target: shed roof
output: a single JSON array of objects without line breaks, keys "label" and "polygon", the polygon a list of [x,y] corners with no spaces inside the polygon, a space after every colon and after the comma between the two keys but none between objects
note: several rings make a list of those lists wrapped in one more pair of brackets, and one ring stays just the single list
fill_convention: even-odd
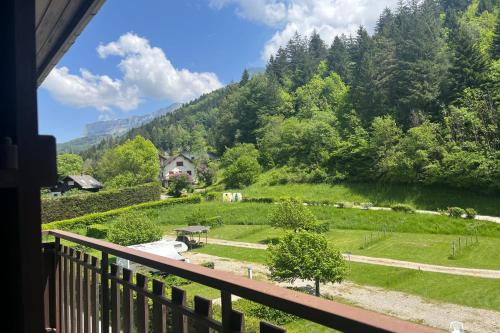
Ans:
[{"label": "shed roof", "polygon": [[65,176],[64,180],[69,179],[73,180],[76,183],[82,187],[82,189],[100,189],[104,186],[101,183],[91,176],[89,175],[70,175],[66,177]]},{"label": "shed roof", "polygon": [[204,233],[209,231],[210,229],[209,227],[205,226],[185,226],[187,227],[183,227],[174,229],[176,232],[191,233]]}]

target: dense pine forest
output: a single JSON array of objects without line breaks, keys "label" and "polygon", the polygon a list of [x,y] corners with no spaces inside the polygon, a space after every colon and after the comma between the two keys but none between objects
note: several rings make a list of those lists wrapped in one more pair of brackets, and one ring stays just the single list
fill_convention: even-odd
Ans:
[{"label": "dense pine forest", "polygon": [[162,151],[186,151],[198,154],[213,152],[220,156],[229,148],[242,143],[253,144],[259,151],[258,161],[265,170],[280,168],[280,174],[290,175],[290,180],[296,182],[380,181],[399,183],[437,184],[486,192],[500,192],[500,8],[498,0],[423,0],[404,0],[393,11],[386,9],[380,16],[372,35],[362,26],[353,36],[337,35],[332,44],[327,46],[317,33],[307,36],[296,35],[269,60],[264,73],[253,75],[244,70],[241,80],[190,102],[174,112],[131,131],[122,137],[104,141],[80,154],[90,164],[94,164],[107,149],[130,138],[140,135],[150,140]]}]

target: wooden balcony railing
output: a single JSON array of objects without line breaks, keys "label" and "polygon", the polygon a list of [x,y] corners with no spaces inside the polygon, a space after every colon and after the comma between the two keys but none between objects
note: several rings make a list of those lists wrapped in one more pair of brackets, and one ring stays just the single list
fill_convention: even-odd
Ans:
[{"label": "wooden balcony railing", "polygon": [[[231,294],[274,308],[343,332],[437,332],[437,330],[376,313],[286,289],[267,283],[248,279],[224,272],[170,259],[68,232],[54,230],[45,233],[55,237],[55,242],[43,243],[43,252],[45,321],[48,332],[103,332],[214,332],[244,332],[244,314],[232,309]],[[114,255],[163,272],[174,275],[220,290],[221,298],[222,321],[212,318],[212,301],[194,296],[194,308],[189,308],[186,303],[186,292],[180,288],[172,287],[170,299],[165,296],[163,283],[153,278],[151,291],[146,276],[109,263],[109,255]],[[61,245],[61,240],[72,242],[101,252],[101,260],[70,247]],[[270,323],[260,322],[260,332],[285,332],[285,330]],[[152,312],[148,303],[152,301]]]}]

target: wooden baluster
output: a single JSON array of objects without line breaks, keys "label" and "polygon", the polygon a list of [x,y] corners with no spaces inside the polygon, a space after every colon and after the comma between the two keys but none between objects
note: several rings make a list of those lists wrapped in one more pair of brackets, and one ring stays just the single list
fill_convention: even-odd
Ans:
[{"label": "wooden baluster", "polygon": [[86,266],[91,263],[89,261],[90,257],[89,254],[85,253],[83,259],[83,263],[85,266],[83,266],[84,273],[83,280],[83,292],[82,290],[83,296],[84,306],[83,310],[84,314],[83,327],[85,333],[90,332],[91,324],[91,298],[90,275],[90,269]]},{"label": "wooden baluster", "polygon": [[159,298],[163,297],[164,293],[164,283],[157,280],[153,280],[153,293],[156,297],[153,300],[153,333],[162,333],[166,332],[166,309],[163,305],[159,300]]},{"label": "wooden baluster", "polygon": [[70,285],[69,292],[69,299],[70,327],[69,332],[75,333],[76,331],[76,297],[75,293],[76,289],[75,282],[74,259],[74,251],[71,247],[69,250],[69,287]]},{"label": "wooden baluster", "polygon": [[[187,333],[188,329],[187,317],[182,314],[182,312],[174,307],[172,310],[172,324],[173,332]],[[186,292],[181,289],[176,287],[172,287],[172,303],[179,306],[186,306]]]},{"label": "wooden baluster", "polygon": [[[202,317],[211,318],[213,314],[212,307],[212,301],[199,296],[194,296],[194,309],[195,313]],[[195,333],[209,333],[210,331],[206,324],[195,319],[194,320]]]},{"label": "wooden baluster", "polygon": [[82,253],[79,251],[75,251],[75,258],[76,274],[75,278],[76,292],[76,315],[77,333],[82,333],[83,327],[82,315],[83,311],[83,295],[82,291],[83,287],[82,278],[82,268],[81,261]]},{"label": "wooden baluster", "polygon": [[92,333],[99,333],[99,323],[100,319],[99,312],[100,308],[99,285],[99,280],[98,282],[99,277],[97,271],[99,267],[99,261],[96,257],[92,257],[91,260],[92,271],[91,272],[91,310],[92,324],[91,322],[92,328]]},{"label": "wooden baluster", "polygon": [[55,265],[54,278],[55,276],[54,291],[55,293],[54,297],[55,303],[55,328],[57,332],[62,332],[62,322],[61,320],[63,309],[61,305],[62,296],[61,281],[61,265],[62,267],[61,258],[61,253],[62,247],[61,249],[60,239],[56,237],[55,240],[54,253]]},{"label": "wooden baluster", "polygon": [[[144,295],[144,294],[139,291],[137,293],[136,305],[137,311],[136,319],[137,317],[137,329],[138,333],[147,333],[149,324],[149,316],[148,299]],[[136,276],[136,284],[139,290],[147,290],[148,281],[147,277],[141,274],[137,273]]]},{"label": "wooden baluster", "polygon": [[286,329],[280,327],[266,322],[261,321],[260,324],[260,333],[286,333]]},{"label": "wooden baluster", "polygon": [[101,313],[101,333],[109,333],[110,322],[109,313],[110,308],[109,301],[110,303],[109,292],[109,277],[108,279],[109,267],[108,254],[104,252],[101,252],[101,282],[102,298],[101,302],[102,306]]},{"label": "wooden baluster", "polygon": [[67,273],[66,266],[66,260],[65,255],[67,250],[65,246],[62,246],[60,251],[61,255],[61,259],[60,280],[60,294],[61,300],[60,304],[61,312],[61,329],[62,333],[67,333],[67,321],[66,314],[67,306],[66,293],[68,288],[66,282],[67,281],[66,277]]},{"label": "wooden baluster", "polygon": [[111,315],[112,333],[121,333],[120,323],[121,325],[120,316],[120,284],[115,280],[119,278],[119,266],[115,265],[116,264],[111,264],[111,275],[110,273],[111,279]]},{"label": "wooden baluster", "polygon": [[[123,290],[123,315],[124,319],[123,326],[123,333],[132,333],[133,319],[133,297],[132,290],[124,283]],[[123,281],[126,283],[132,283],[132,273],[129,269],[123,268]]]}]

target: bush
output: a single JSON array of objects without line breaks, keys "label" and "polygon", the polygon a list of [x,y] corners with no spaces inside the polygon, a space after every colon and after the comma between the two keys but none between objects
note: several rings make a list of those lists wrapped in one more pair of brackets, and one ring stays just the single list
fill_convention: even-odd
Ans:
[{"label": "bush", "polygon": [[366,203],[361,203],[361,207],[364,209],[368,209],[374,206],[374,204],[370,202],[364,202]]},{"label": "bush", "polygon": [[324,223],[319,223],[314,226],[309,230],[316,233],[325,233],[329,231],[330,229],[330,224],[327,222],[322,222]]},{"label": "bush", "polygon": [[220,192],[207,192],[205,196],[206,200],[208,201],[212,201],[221,200],[222,196],[222,193]]},{"label": "bush", "polygon": [[466,208],[465,210],[465,214],[467,219],[475,219],[475,218],[477,214],[476,210],[472,208]]},{"label": "bush", "polygon": [[273,308],[246,300],[242,299],[237,301],[234,305],[237,310],[242,312],[247,315],[251,316],[256,317],[261,320],[270,322],[274,324],[280,325],[284,325],[289,323],[297,319],[297,317],[293,315],[287,313]]},{"label": "bush", "polygon": [[86,234],[89,237],[100,239],[104,239],[108,236],[109,227],[105,225],[101,224],[93,224],[89,226],[88,226]]},{"label": "bush", "polygon": [[180,204],[195,204],[201,202],[201,197],[197,195],[190,196],[190,197],[171,199],[147,202],[135,205],[112,210],[110,211],[89,214],[79,217],[65,220],[48,223],[42,225],[42,230],[60,229],[63,230],[73,230],[79,228],[87,228],[87,226],[94,224],[103,224],[118,216],[127,212],[138,211],[146,209],[161,207]]},{"label": "bush", "polygon": [[458,218],[462,217],[465,213],[466,214],[465,210],[459,207],[449,207],[447,210],[447,215],[451,217]]},{"label": "bush", "polygon": [[160,199],[160,185],[157,183],[149,183],[138,186],[113,190],[102,191],[95,193],[83,193],[76,195],[53,198],[42,198],[42,223],[74,218],[80,216],[91,213],[102,212],[146,202]]},{"label": "bush", "polygon": [[412,207],[412,206],[405,204],[396,204],[391,206],[391,209],[394,211],[408,213],[415,213],[415,208]]},{"label": "bush", "polygon": [[109,240],[114,243],[125,246],[146,243],[160,240],[162,236],[162,232],[159,226],[150,221],[144,213],[140,212],[132,212],[121,215],[109,230]]},{"label": "bush", "polygon": [[201,266],[204,267],[212,269],[215,269],[215,263],[211,261],[207,261],[209,262],[205,262],[201,263]]},{"label": "bush", "polygon": [[266,197],[243,197],[242,202],[247,202],[264,203],[272,203],[274,202],[274,198]]},{"label": "bush", "polygon": [[237,159],[234,163],[228,166],[224,173],[225,178],[224,181],[227,188],[239,188],[250,185],[255,182],[261,171],[261,167],[258,162],[257,158],[249,156],[242,156]]},{"label": "bush", "polygon": [[184,190],[188,192],[192,192],[193,186],[193,181],[191,177],[189,175],[185,174],[177,174],[169,178],[169,184],[168,189],[170,194],[175,197],[180,197]]}]

